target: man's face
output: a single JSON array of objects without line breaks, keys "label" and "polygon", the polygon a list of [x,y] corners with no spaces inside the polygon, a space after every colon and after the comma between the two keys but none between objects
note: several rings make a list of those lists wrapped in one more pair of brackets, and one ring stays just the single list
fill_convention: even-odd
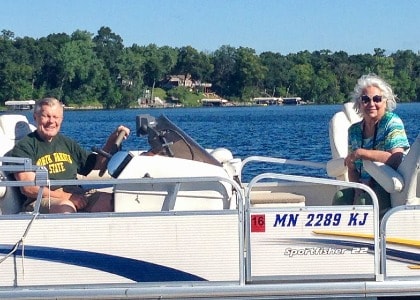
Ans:
[{"label": "man's face", "polygon": [[43,140],[51,142],[54,137],[59,133],[63,119],[63,109],[61,105],[55,105],[51,106],[47,105],[43,105],[41,110],[38,114],[34,114],[34,117],[37,124],[37,130],[40,136]]}]

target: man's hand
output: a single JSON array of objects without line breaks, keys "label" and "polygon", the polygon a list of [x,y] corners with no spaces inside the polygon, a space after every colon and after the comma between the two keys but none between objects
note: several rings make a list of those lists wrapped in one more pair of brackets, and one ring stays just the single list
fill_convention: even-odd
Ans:
[{"label": "man's hand", "polygon": [[84,209],[87,205],[88,202],[85,196],[86,195],[80,194],[70,194],[69,200],[73,203],[78,211]]}]

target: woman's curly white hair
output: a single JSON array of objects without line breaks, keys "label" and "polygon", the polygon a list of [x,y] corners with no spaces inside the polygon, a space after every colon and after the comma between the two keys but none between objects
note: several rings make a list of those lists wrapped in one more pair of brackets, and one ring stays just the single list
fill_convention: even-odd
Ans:
[{"label": "woman's curly white hair", "polygon": [[354,104],[354,108],[359,114],[361,101],[360,99],[364,92],[367,87],[373,86],[378,88],[381,92],[382,98],[386,100],[386,111],[393,111],[396,107],[396,101],[397,97],[394,94],[392,89],[390,85],[384,80],[380,77],[373,73],[369,73],[371,74],[364,75],[359,78],[355,87],[351,95],[351,100]]}]

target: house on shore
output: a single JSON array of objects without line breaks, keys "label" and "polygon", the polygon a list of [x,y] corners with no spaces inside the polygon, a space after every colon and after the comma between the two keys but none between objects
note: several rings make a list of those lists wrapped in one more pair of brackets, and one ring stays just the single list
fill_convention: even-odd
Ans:
[{"label": "house on shore", "polygon": [[161,88],[169,89],[181,86],[189,89],[192,91],[197,91],[205,93],[210,93],[211,91],[212,84],[210,83],[201,82],[200,80],[196,80],[192,79],[191,74],[186,74],[188,75],[171,75],[167,76],[167,78],[160,83]]}]

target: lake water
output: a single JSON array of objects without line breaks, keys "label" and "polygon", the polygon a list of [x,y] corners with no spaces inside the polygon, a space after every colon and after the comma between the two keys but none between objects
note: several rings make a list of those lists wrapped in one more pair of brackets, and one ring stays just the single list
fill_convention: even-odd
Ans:
[{"label": "lake water", "polygon": [[[331,156],[328,135],[328,125],[329,121],[335,113],[341,110],[341,105],[304,105],[300,106],[235,107],[147,109],[110,110],[65,110],[65,119],[62,126],[62,132],[76,140],[88,150],[93,146],[102,146],[108,136],[119,124],[123,124],[130,128],[133,134],[124,142],[123,149],[148,149],[147,138],[135,136],[135,119],[138,114],[149,114],[156,117],[162,114],[166,116],[180,128],[205,148],[211,148],[224,147],[230,149],[235,157],[244,158],[253,155],[260,155],[299,160],[308,160],[318,162],[327,162]],[[396,111],[404,122],[410,143],[414,140],[420,131],[419,121],[420,117],[420,103],[398,104]],[[244,169],[246,180],[260,172],[285,172],[293,174],[327,176],[324,172],[317,169],[304,169],[290,166],[252,165]],[[31,112],[23,112],[32,120]]]}]

